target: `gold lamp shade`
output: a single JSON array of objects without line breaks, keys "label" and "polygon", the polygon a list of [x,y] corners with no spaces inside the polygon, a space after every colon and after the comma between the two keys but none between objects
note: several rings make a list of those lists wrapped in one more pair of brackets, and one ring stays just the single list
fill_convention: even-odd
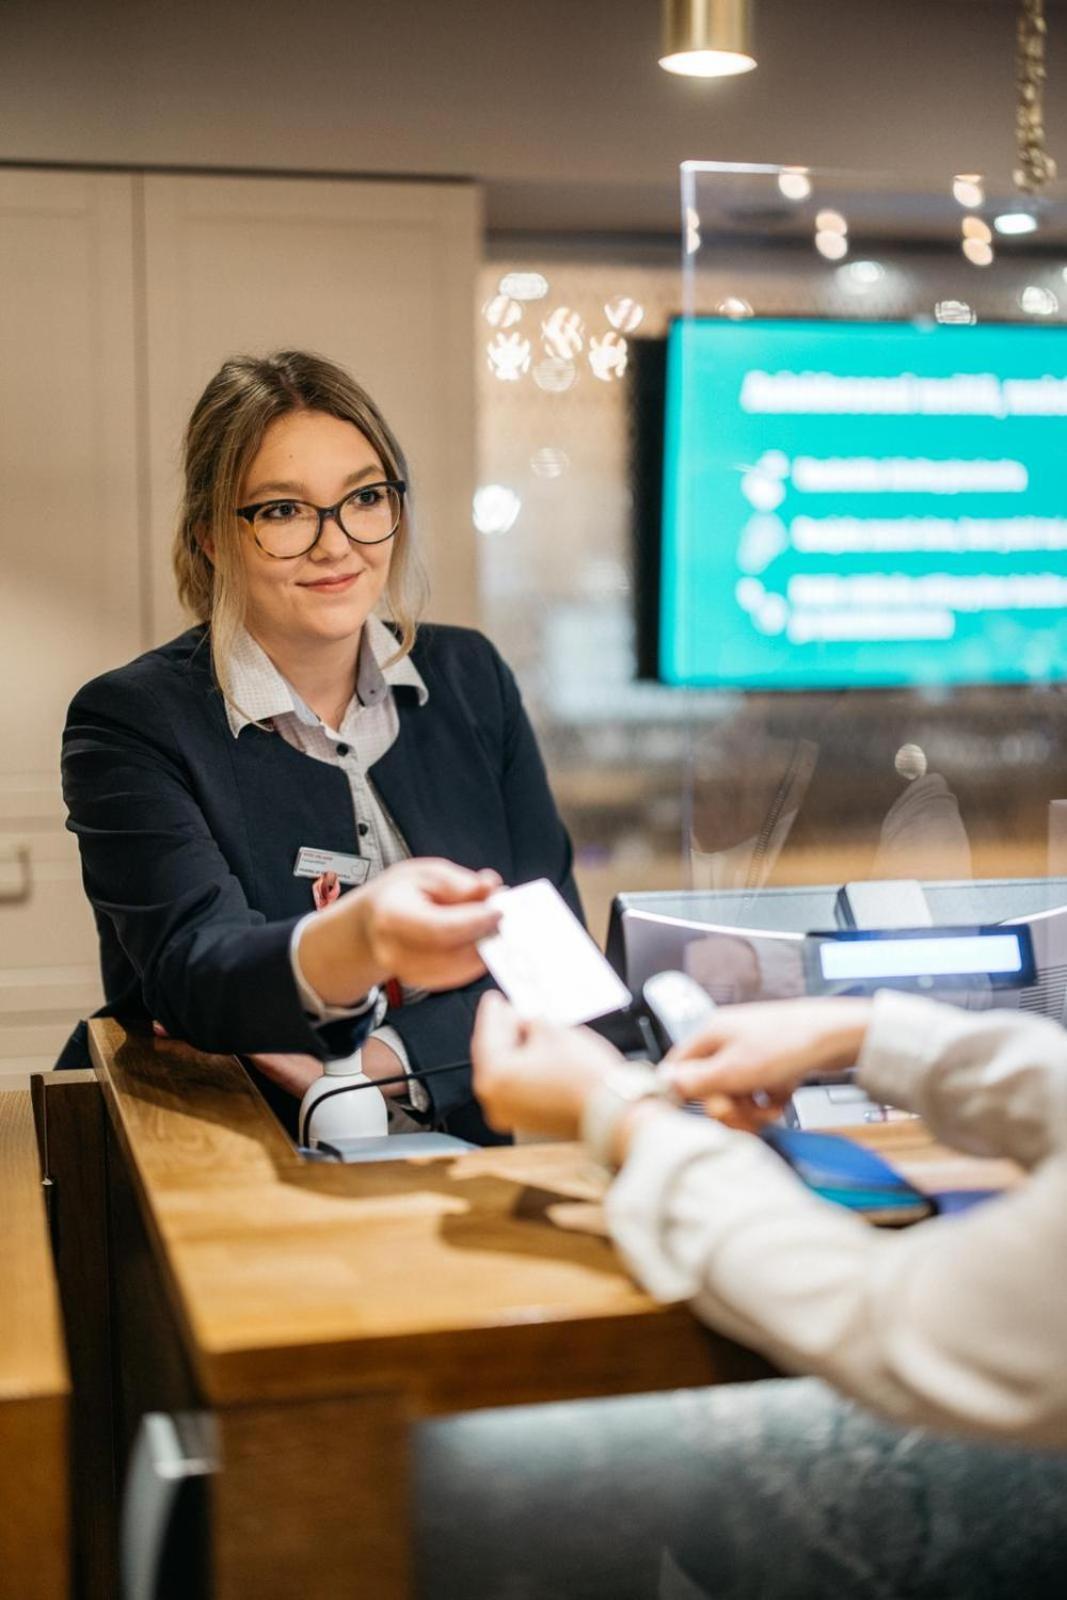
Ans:
[{"label": "gold lamp shade", "polygon": [[666,70],[683,76],[712,77],[735,75],[753,70],[757,64],[751,48],[750,0],[663,0],[663,52],[658,63]]}]

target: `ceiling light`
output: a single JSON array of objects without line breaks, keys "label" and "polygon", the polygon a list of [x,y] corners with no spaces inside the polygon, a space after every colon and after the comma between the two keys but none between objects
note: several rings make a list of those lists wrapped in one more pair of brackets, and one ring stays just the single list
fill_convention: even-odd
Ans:
[{"label": "ceiling light", "polygon": [[1046,287],[1039,285],[1026,285],[1017,299],[1022,310],[1029,315],[1042,316],[1054,316],[1059,310],[1059,302],[1056,296]]},{"label": "ceiling light", "polygon": [[935,317],[938,322],[947,325],[973,325],[977,319],[974,311],[967,302],[959,300],[950,299],[937,302],[935,306]]},{"label": "ceiling light", "polygon": [[748,0],[663,0],[663,50],[658,63],[667,71],[685,76],[714,77],[737,75],[753,70],[757,64],[751,49],[751,32]]},{"label": "ceiling light", "polygon": [[777,179],[778,188],[783,197],[792,201],[800,202],[811,196],[812,184],[806,168],[782,168]]},{"label": "ceiling light", "polygon": [[979,267],[986,267],[992,264],[994,257],[994,253],[990,244],[980,239],[965,238],[962,243],[962,251],[967,260],[972,264]]},{"label": "ceiling light", "polygon": [[1030,212],[1024,211],[1016,211],[1003,213],[995,217],[993,225],[995,229],[999,234],[1007,236],[1024,235],[1036,231],[1038,225],[1036,217]]},{"label": "ceiling light", "polygon": [[503,534],[510,531],[518,517],[522,504],[520,496],[508,486],[493,483],[480,486],[475,492],[473,498],[473,519],[476,529],[481,533],[489,536]]},{"label": "ceiling light", "polygon": [[846,219],[840,212],[830,209],[824,209],[819,212],[815,219],[815,225],[816,231],[843,235],[847,234],[848,226]]},{"label": "ceiling light", "polygon": [[953,196],[961,206],[970,210],[981,206],[984,202],[984,191],[982,178],[981,174],[961,174],[956,176],[953,183]]},{"label": "ceiling light", "polygon": [[717,305],[716,310],[717,314],[731,320],[741,320],[753,316],[753,308],[748,301],[740,297],[729,296]]},{"label": "ceiling light", "polygon": [[506,274],[500,281],[498,288],[500,294],[516,301],[530,301],[542,298],[548,293],[549,285],[547,279],[540,273],[532,271],[513,271]]},{"label": "ceiling light", "polygon": [[980,218],[976,216],[968,216],[963,219],[962,228],[963,237],[977,239],[987,244],[992,243],[992,234],[988,225]]},{"label": "ceiling light", "polygon": [[814,242],[816,250],[825,258],[829,260],[841,260],[848,252],[848,237],[840,233],[823,230],[818,230],[815,235]]},{"label": "ceiling light", "polygon": [[879,262],[868,260],[858,260],[839,270],[843,280],[858,288],[865,289],[873,287],[885,278],[885,271]]}]

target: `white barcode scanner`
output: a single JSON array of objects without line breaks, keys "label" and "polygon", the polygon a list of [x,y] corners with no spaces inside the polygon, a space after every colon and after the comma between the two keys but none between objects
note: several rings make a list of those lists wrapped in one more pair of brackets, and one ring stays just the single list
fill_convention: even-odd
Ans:
[{"label": "white barcode scanner", "polygon": [[646,1038],[650,1032],[655,1045],[655,1060],[662,1059],[669,1049],[683,1042],[701,1027],[716,1009],[716,1003],[692,977],[678,970],[668,970],[655,975],[644,983],[642,993],[643,1011],[638,1020],[647,1020]]}]

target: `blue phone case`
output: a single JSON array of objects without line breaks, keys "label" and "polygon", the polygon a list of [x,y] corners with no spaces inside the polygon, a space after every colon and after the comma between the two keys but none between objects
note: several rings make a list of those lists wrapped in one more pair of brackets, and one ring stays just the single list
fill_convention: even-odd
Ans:
[{"label": "blue phone case", "polygon": [[772,1126],[763,1130],[761,1137],[793,1170],[808,1187],[830,1201],[863,1213],[891,1212],[900,1220],[921,1220],[934,1214],[938,1209],[935,1200],[917,1189],[878,1154],[837,1135]]}]

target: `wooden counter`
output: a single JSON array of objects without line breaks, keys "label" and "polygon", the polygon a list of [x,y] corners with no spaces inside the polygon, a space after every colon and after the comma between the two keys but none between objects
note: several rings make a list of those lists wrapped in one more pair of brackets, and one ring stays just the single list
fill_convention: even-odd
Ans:
[{"label": "wooden counter", "polygon": [[[734,1381],[767,1375],[763,1360],[702,1328],[685,1308],[658,1306],[626,1277],[603,1233],[598,1204],[604,1182],[578,1145],[526,1145],[409,1162],[344,1167],[301,1160],[235,1059],[200,1055],[175,1042],[132,1035],[113,1020],[90,1024],[92,1050],[112,1129],[112,1258],[127,1409],[205,1407],[217,1423],[222,1470],[211,1480],[211,1562],[216,1600],[352,1595],[352,1573],[374,1571],[373,1600],[407,1595],[407,1432],[419,1417],[472,1408]],[[125,1208],[115,1192],[127,1183],[135,1204]]]},{"label": "wooden counter", "polygon": [[[358,1594],[391,1600],[411,1594],[407,1542],[409,1430],[420,1418],[479,1407],[722,1383],[767,1375],[763,1360],[703,1328],[684,1307],[659,1307],[626,1276],[603,1232],[599,1205],[604,1180],[577,1145],[528,1145],[413,1161],[347,1167],[301,1160],[238,1063],[97,1020],[90,1024],[92,1053],[106,1103],[112,1325],[120,1459],[144,1410],[209,1412],[220,1468],[207,1480],[209,1509],[205,1562],[213,1600],[313,1600]],[[914,1121],[865,1129],[862,1137],[933,1188],[1008,1181],[1007,1165],[969,1162],[938,1149]],[[201,1590],[189,1579],[182,1600],[196,1600]]]}]

